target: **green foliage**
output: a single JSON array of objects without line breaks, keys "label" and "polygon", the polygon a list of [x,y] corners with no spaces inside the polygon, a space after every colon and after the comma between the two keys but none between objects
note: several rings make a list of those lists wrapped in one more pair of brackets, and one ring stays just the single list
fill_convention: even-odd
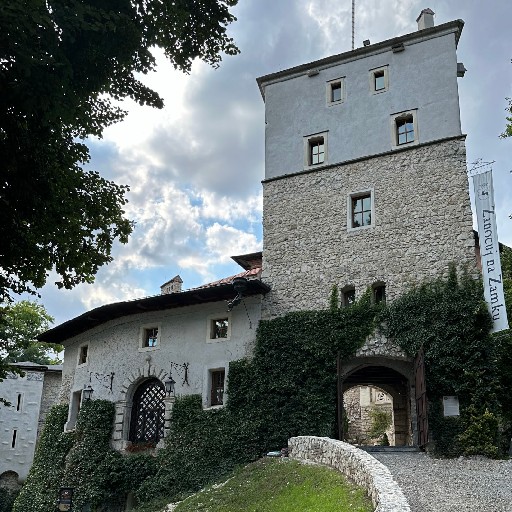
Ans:
[{"label": "green foliage", "polygon": [[375,510],[364,490],[348,483],[342,474],[335,470],[321,466],[303,465],[295,461],[284,459],[270,459],[266,458],[239,469],[234,474],[223,486],[209,488],[179,504],[175,512],[194,512],[198,511],[221,512],[242,512],[255,510],[269,512],[293,512],[306,510],[318,512],[367,512]]},{"label": "green foliage", "polygon": [[506,119],[507,123],[505,129],[505,130],[500,136],[500,138],[503,138],[512,137],[512,98],[505,98],[508,102],[508,106],[506,107],[505,111],[511,114],[511,116],[507,116]]},{"label": "green foliage", "polygon": [[133,226],[124,216],[125,195],[128,188],[104,179],[96,172],[82,169],[89,159],[88,147],[82,142],[89,136],[101,137],[105,127],[121,120],[127,114],[112,101],[130,98],[140,104],[160,108],[164,105],[158,93],[145,86],[137,77],[154,69],[156,60],[150,50],[159,46],[176,69],[189,73],[193,59],[198,58],[215,67],[221,61],[221,53],[236,55],[238,50],[225,29],[236,18],[228,11],[238,0],[201,0],[190,2],[111,0],[56,0],[24,2],[17,0],[2,0],[0,12],[0,172],[2,179],[0,209],[2,250],[0,256],[0,303],[12,293],[19,293],[43,286],[54,267],[61,279],[56,284],[69,288],[81,282],[91,282],[99,267],[112,260],[111,249],[115,240],[126,243]]},{"label": "green foliage", "polygon": [[0,381],[4,378],[7,371],[13,371],[7,364],[15,362],[24,362],[28,361],[44,365],[61,363],[56,354],[64,349],[62,345],[39,342],[37,336],[48,329],[54,320],[46,311],[43,305],[30,301],[24,300],[16,303],[0,305],[0,352],[6,355],[0,355]]},{"label": "green foliage", "polygon": [[339,294],[339,289],[337,285],[333,285],[331,289],[331,291],[329,301],[329,308],[331,312],[333,312],[339,309],[340,305]]},{"label": "green foliage", "polygon": [[12,512],[12,508],[15,500],[20,491],[15,491],[0,487],[0,512]]},{"label": "green foliage", "polygon": [[[334,432],[336,416],[336,357],[352,356],[374,329],[374,318],[379,306],[372,305],[369,292],[348,308],[320,311],[290,313],[282,317],[260,323],[253,358],[230,363],[227,406],[220,410],[202,410],[200,396],[179,397],[174,407],[168,444],[158,454],[160,468],[156,476],[144,483],[138,493],[139,501],[143,503],[166,496],[170,499],[178,499],[220,478],[239,464],[255,460],[268,451],[286,446],[288,438],[295,435],[312,435],[329,436]],[[139,510],[147,510],[143,504]]]},{"label": "green foliage", "polygon": [[74,441],[74,434],[63,432],[68,413],[68,406],[58,405],[52,408],[48,414],[44,427],[35,452],[34,460],[28,475],[27,480],[16,500],[12,512],[54,512],[57,494],[63,480],[65,471],[65,459]]},{"label": "green foliage", "polygon": [[370,411],[370,418],[371,422],[370,429],[368,434],[370,438],[374,439],[379,438],[383,438],[386,432],[391,425],[392,417],[391,411],[384,410],[377,407],[373,407]]},{"label": "green foliage", "polygon": [[471,407],[466,413],[468,417],[465,421],[465,429],[459,436],[459,440],[463,448],[464,455],[474,455],[479,454],[494,458],[498,457],[499,454],[498,450],[499,440],[498,417],[486,409],[483,413],[479,413],[475,407]]}]

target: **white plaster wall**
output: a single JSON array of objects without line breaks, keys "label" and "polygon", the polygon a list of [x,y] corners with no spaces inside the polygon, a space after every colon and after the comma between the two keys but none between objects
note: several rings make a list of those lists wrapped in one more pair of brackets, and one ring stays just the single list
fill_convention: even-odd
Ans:
[{"label": "white plaster wall", "polygon": [[[247,309],[247,313],[243,303],[235,307],[231,313],[231,339],[207,340],[208,320],[211,315],[227,316],[226,302],[220,302],[128,316],[108,322],[64,342],[65,348],[61,401],[69,403],[71,393],[82,390],[90,381],[94,391],[93,399],[105,399],[115,402],[127,399],[126,393],[127,385],[147,376],[150,367],[150,374],[158,376],[163,380],[172,362],[179,365],[189,362],[188,375],[189,386],[183,382],[184,372],[173,368],[172,374],[176,384],[175,395],[201,394],[207,407],[209,389],[208,370],[225,367],[228,378],[229,362],[250,354],[261,312],[261,297],[244,298]],[[139,351],[140,326],[154,326],[159,326],[160,344],[158,348]],[[88,364],[77,366],[79,348],[84,344],[88,345]],[[114,372],[111,391],[109,375]]]},{"label": "white plaster wall", "polygon": [[[6,471],[13,471],[17,473],[21,482],[25,480],[33,460],[37,436],[40,409],[43,386],[44,372],[26,370],[24,378],[13,373],[0,383],[0,395],[11,403],[11,408],[0,404],[0,475]],[[18,393],[22,394],[21,410],[17,412],[16,407]],[[16,446],[12,448],[13,429],[17,429]]]},{"label": "white plaster wall", "polygon": [[[265,86],[266,127],[265,136],[265,179],[302,171],[304,167],[304,150],[303,137],[320,132],[328,132],[328,147],[327,164],[334,164],[371,155],[383,153],[393,149],[390,118],[391,114],[417,109],[418,132],[416,136],[420,143],[461,135],[456,70],[457,63],[455,39],[455,28],[430,37],[407,42],[403,52],[393,53],[389,46],[387,50],[352,60],[345,60],[321,70],[317,76],[308,77],[306,72]],[[330,107],[326,103],[326,82],[345,76],[345,102]],[[369,71],[382,66],[388,66],[389,78],[389,90],[374,95],[370,89]]]}]

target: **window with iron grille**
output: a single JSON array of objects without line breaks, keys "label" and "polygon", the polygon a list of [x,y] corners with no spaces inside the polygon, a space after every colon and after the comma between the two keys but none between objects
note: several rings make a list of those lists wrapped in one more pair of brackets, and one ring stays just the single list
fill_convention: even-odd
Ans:
[{"label": "window with iron grille", "polygon": [[156,347],[158,344],[158,329],[159,328],[156,327],[152,328],[145,328],[144,331],[144,347]]},{"label": "window with iron grille", "polygon": [[219,370],[211,371],[211,396],[210,405],[223,405],[224,389],[225,373],[225,369]]},{"label": "window with iron grille", "polygon": [[157,379],[151,379],[142,383],[134,393],[130,429],[130,441],[135,443],[152,442],[156,444],[164,435],[165,399],[165,389],[163,384]]}]

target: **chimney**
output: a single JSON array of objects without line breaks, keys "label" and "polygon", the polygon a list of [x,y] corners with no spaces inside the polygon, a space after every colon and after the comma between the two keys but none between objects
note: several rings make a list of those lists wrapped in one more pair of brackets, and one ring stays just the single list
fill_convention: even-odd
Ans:
[{"label": "chimney", "polygon": [[434,27],[434,15],[435,13],[429,8],[427,8],[422,10],[416,21],[417,21],[418,25],[418,30],[421,30],[429,28]]},{"label": "chimney", "polygon": [[183,282],[180,276],[178,275],[174,277],[169,281],[161,285],[161,295],[165,294],[178,293],[182,291],[181,288]]}]

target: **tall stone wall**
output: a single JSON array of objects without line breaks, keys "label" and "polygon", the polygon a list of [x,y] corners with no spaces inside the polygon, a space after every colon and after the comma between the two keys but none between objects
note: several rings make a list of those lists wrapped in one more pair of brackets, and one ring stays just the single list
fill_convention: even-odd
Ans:
[{"label": "tall stone wall", "polygon": [[[273,288],[263,301],[263,318],[270,318],[295,310],[323,309],[327,306],[332,285],[354,285],[357,297],[375,282],[385,282],[387,299],[396,298],[411,285],[447,272],[450,262],[476,269],[471,210],[469,198],[464,137],[457,137],[324,169],[264,182],[264,227],[263,280]],[[347,214],[351,193],[372,190],[374,205],[373,226],[352,230],[347,228]]]}]

